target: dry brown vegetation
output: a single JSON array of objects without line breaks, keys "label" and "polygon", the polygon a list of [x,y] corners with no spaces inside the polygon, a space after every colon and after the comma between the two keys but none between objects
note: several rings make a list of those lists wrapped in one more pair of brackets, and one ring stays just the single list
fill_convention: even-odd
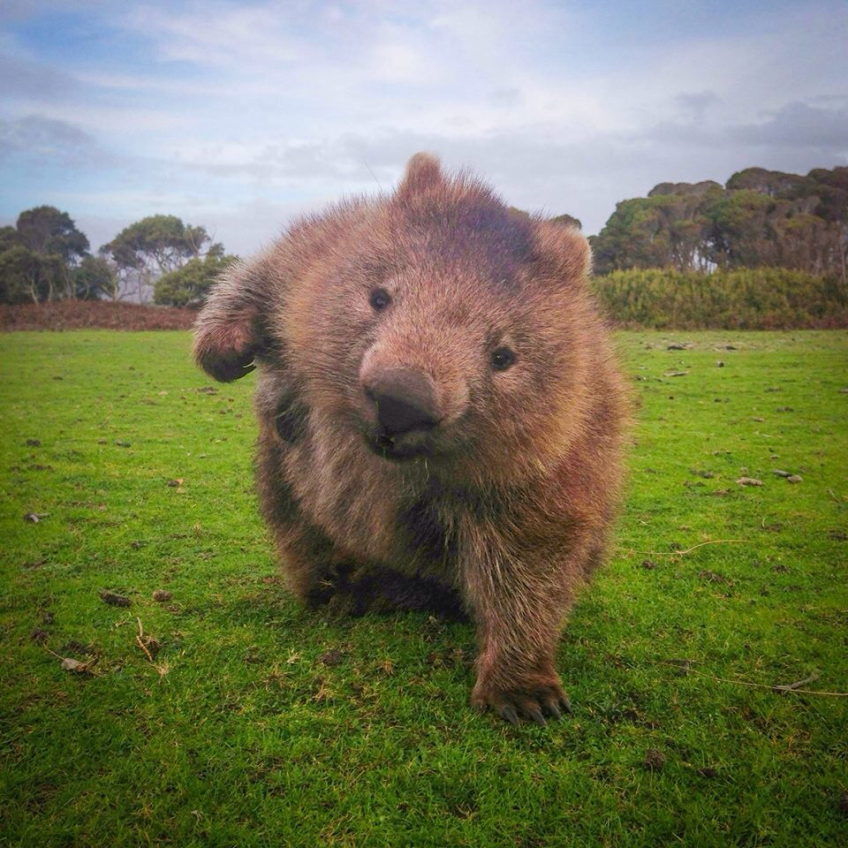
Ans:
[{"label": "dry brown vegetation", "polygon": [[86,301],[66,300],[33,304],[0,305],[0,331],[100,329],[127,330],[186,330],[192,326],[196,313],[191,310],[102,301]]}]

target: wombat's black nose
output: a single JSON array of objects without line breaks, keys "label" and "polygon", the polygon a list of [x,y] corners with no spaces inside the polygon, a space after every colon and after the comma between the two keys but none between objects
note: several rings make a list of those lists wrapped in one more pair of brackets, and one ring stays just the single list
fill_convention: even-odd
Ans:
[{"label": "wombat's black nose", "polygon": [[398,368],[378,372],[370,377],[364,387],[365,393],[376,405],[378,421],[388,434],[395,435],[418,429],[428,429],[436,425],[439,419],[432,382],[426,374],[409,368]]}]

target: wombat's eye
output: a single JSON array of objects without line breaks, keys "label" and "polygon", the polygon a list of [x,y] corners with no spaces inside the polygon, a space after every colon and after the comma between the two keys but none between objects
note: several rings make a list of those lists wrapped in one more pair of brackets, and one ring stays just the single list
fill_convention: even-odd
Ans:
[{"label": "wombat's eye", "polygon": [[382,311],[387,308],[391,302],[391,298],[388,292],[385,289],[379,288],[371,292],[369,300],[371,306],[377,311]]},{"label": "wombat's eye", "polygon": [[505,371],[515,362],[516,356],[514,352],[509,347],[500,347],[493,352],[491,360],[494,369],[500,371]]}]

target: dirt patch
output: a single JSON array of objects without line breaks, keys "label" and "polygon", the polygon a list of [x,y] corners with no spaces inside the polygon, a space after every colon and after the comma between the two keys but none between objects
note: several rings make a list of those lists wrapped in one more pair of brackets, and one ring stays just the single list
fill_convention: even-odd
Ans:
[{"label": "dirt patch", "polygon": [[10,331],[104,329],[133,331],[140,330],[186,330],[192,327],[196,314],[194,310],[101,301],[60,301],[38,304],[0,305],[0,331]]}]

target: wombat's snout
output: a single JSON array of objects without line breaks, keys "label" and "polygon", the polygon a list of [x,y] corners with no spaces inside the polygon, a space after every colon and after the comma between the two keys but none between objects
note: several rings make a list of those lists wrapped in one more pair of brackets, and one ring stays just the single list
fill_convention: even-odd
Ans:
[{"label": "wombat's snout", "polygon": [[407,367],[401,367],[371,372],[363,382],[363,389],[366,395],[375,405],[378,421],[387,435],[393,436],[418,431],[427,431],[437,425],[441,417],[437,406],[434,386],[431,378],[423,372]]}]

